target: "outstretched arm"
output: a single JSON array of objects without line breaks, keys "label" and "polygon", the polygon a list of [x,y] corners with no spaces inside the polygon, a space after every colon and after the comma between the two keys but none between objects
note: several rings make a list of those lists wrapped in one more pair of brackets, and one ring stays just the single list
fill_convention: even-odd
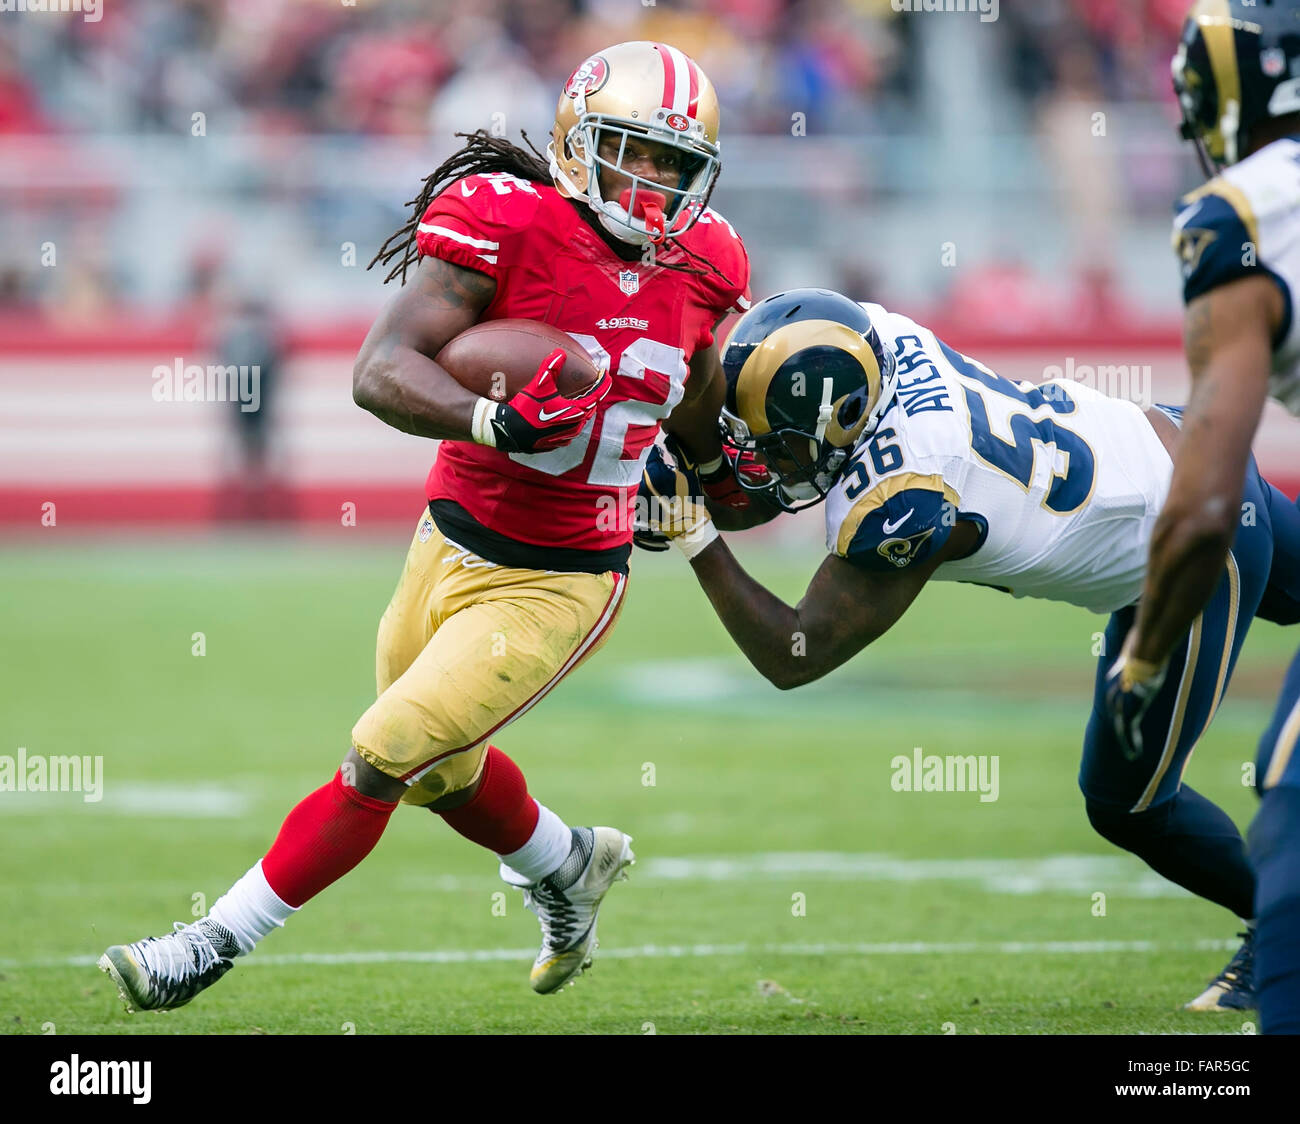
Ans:
[{"label": "outstretched arm", "polygon": [[779,689],[790,689],[818,679],[851,658],[884,633],[902,616],[941,561],[949,557],[947,548],[925,563],[889,574],[866,571],[833,554],[825,559],[797,607],[790,607],[756,581],[745,571],[724,542],[719,538],[690,559],[696,576],[726,629],[756,669]]}]

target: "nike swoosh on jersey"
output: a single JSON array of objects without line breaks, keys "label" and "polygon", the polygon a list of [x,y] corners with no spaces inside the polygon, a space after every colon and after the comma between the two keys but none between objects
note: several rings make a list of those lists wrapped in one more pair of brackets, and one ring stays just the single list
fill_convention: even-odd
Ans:
[{"label": "nike swoosh on jersey", "polygon": [[892,534],[902,526],[914,512],[914,507],[892,524],[887,521],[883,522],[882,527],[885,534]]},{"label": "nike swoosh on jersey", "polygon": [[462,181],[461,185],[463,196],[468,197],[472,196],[477,190],[480,185],[476,184],[471,187],[467,181]]}]

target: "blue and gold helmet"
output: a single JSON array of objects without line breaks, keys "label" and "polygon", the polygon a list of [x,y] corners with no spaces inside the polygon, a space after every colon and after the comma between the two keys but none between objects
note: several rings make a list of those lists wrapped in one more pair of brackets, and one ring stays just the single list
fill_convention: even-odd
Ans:
[{"label": "blue and gold helmet", "polygon": [[788,512],[823,501],[859,440],[873,432],[895,393],[896,367],[893,354],[884,348],[865,308],[842,295],[826,289],[795,289],[756,303],[735,325],[720,357],[726,380],[726,398],[721,420],[728,439],[741,449],[754,452],[769,470],[770,478],[761,484],[739,472],[737,478],[745,490],[759,492]]},{"label": "blue and gold helmet", "polygon": [[1216,168],[1234,164],[1248,153],[1252,131],[1265,120],[1300,112],[1300,0],[1197,0],[1188,14],[1171,68],[1173,84],[1183,116],[1182,137],[1193,141],[1206,175],[1213,176]]}]

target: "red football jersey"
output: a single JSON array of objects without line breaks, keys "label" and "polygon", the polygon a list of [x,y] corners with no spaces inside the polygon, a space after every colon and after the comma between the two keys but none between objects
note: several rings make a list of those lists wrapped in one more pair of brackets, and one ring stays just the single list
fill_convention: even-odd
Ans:
[{"label": "red football jersey", "polygon": [[567,332],[612,374],[612,388],[584,429],[568,446],[542,454],[513,454],[467,442],[443,441],[427,482],[428,499],[452,499],[490,530],[524,543],[587,550],[622,547],[631,540],[632,513],[644,461],[661,422],[683,397],[690,356],[713,341],[712,327],[727,311],[749,307],[749,262],[740,238],[722,216],[707,209],[693,228],[657,253],[658,262],[704,270],[700,274],[620,259],[555,187],[495,172],[467,177],[450,185],[429,205],[418,228],[418,251],[492,276],[498,288],[482,320],[517,318],[546,322]]}]

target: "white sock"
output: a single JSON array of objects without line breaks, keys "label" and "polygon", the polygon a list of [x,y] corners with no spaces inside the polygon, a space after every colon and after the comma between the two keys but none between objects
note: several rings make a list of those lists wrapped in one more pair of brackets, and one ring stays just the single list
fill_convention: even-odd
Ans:
[{"label": "white sock", "polygon": [[558,869],[568,856],[572,846],[572,831],[554,812],[538,802],[539,818],[533,833],[523,847],[512,853],[498,856],[503,864],[502,876],[507,881],[517,885],[532,885]]},{"label": "white sock", "polygon": [[298,910],[284,903],[266,881],[260,860],[217,901],[209,912],[208,918],[232,932],[238,944],[241,956],[250,953],[258,942],[275,929],[284,926],[285,920]]}]

